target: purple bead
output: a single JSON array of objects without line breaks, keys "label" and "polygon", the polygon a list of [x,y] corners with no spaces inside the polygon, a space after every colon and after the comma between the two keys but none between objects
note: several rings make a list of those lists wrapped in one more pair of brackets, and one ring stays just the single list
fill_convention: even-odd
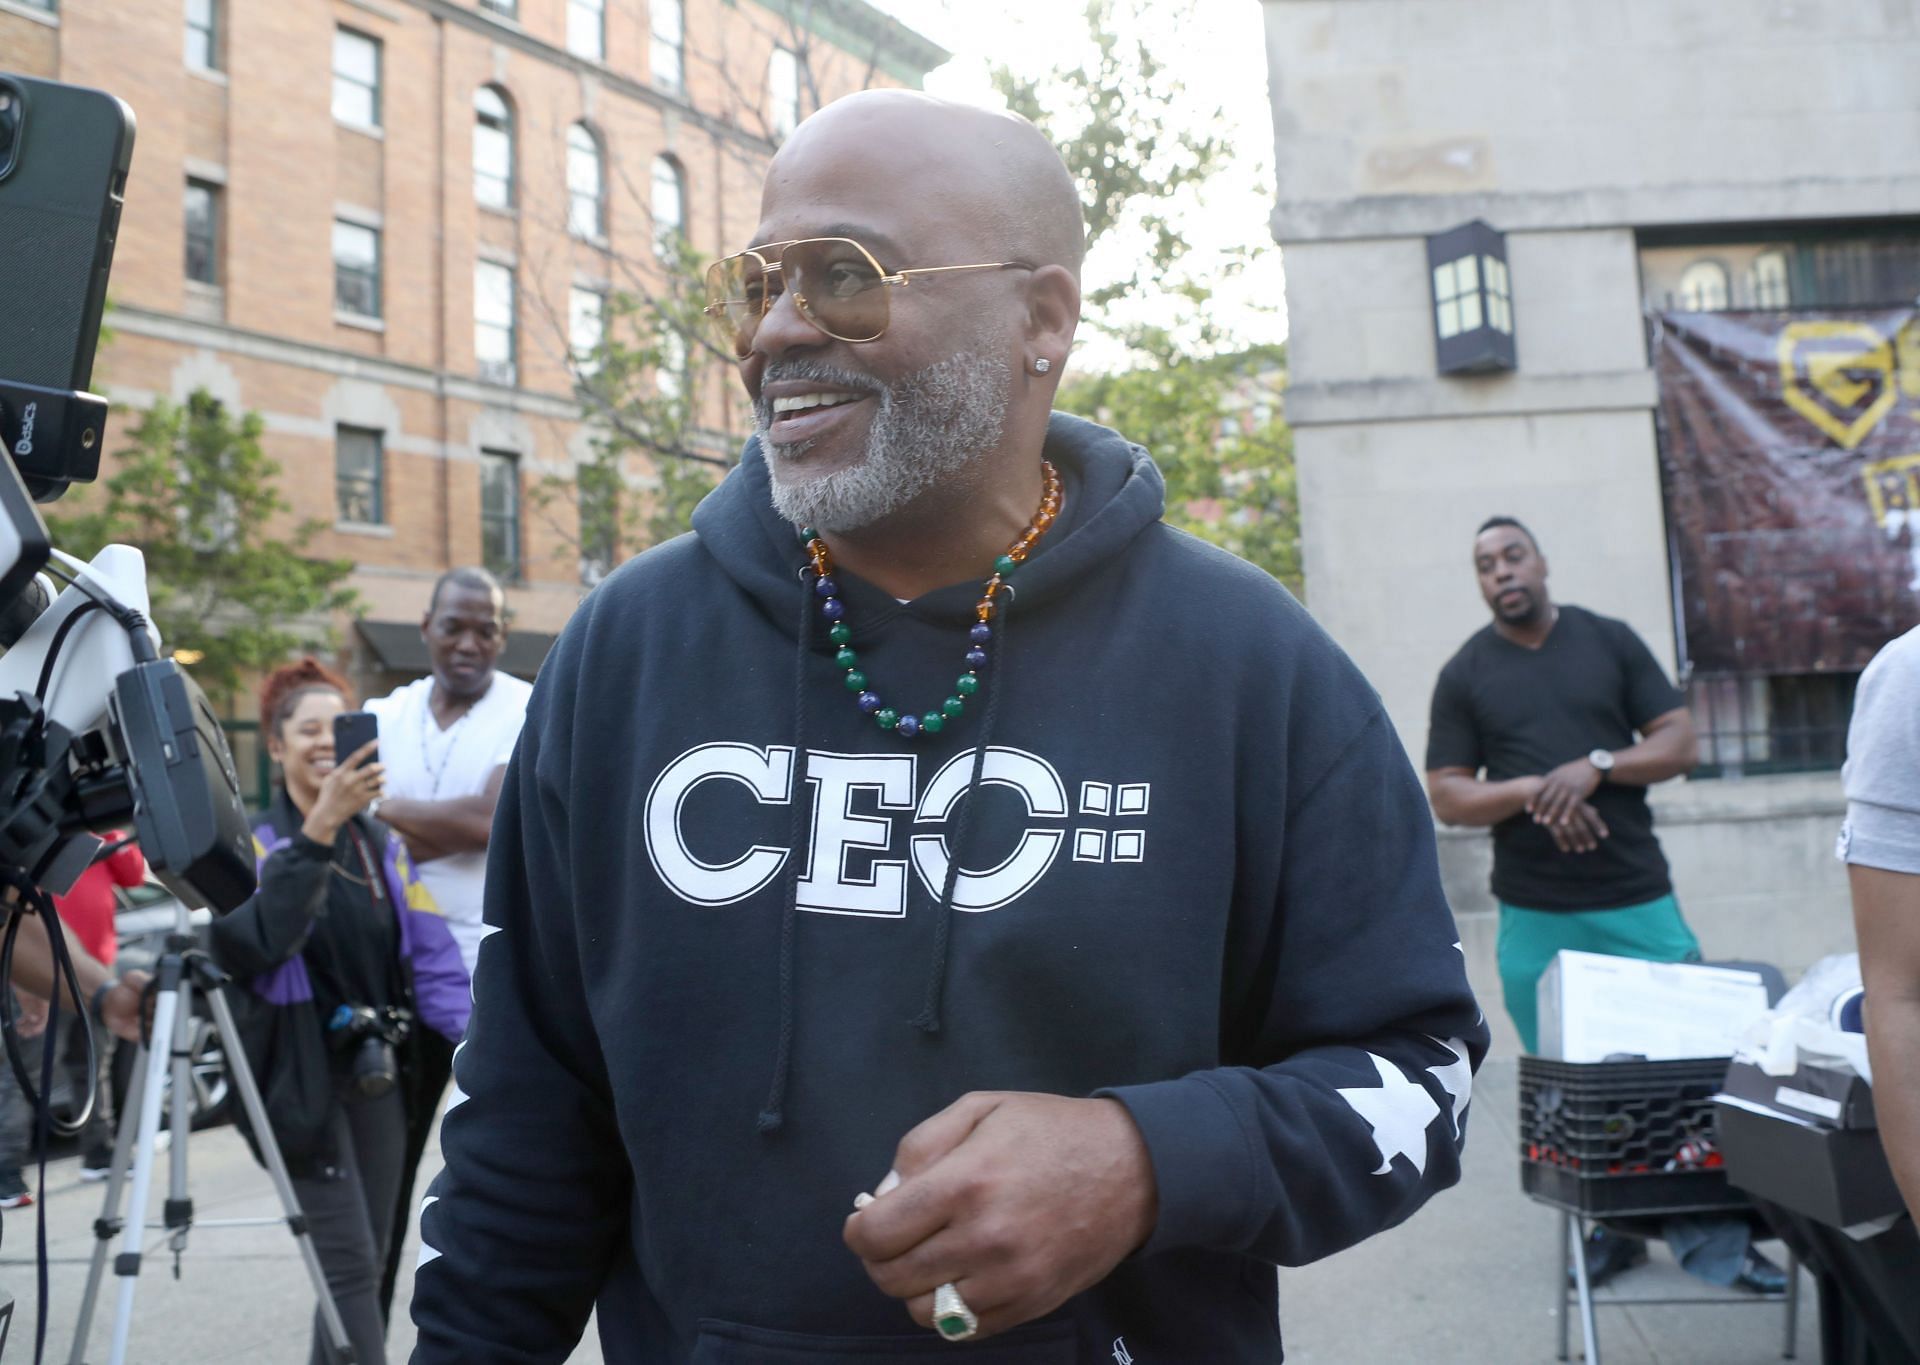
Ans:
[{"label": "purple bead", "polygon": [[862,713],[871,714],[879,710],[882,706],[882,700],[878,694],[870,690],[859,693],[855,702]]},{"label": "purple bead", "polygon": [[816,580],[815,592],[823,598],[836,596],[838,591],[837,583],[832,576],[822,576]]},{"label": "purple bead", "polygon": [[967,651],[965,658],[967,664],[970,669],[977,670],[984,667],[989,657],[985,649],[975,646]]},{"label": "purple bead", "polygon": [[970,629],[970,640],[977,645],[984,645],[992,639],[992,628],[987,622],[976,622]]},{"label": "purple bead", "polygon": [[912,739],[919,735],[921,728],[920,720],[911,714],[901,716],[895,728],[897,733],[906,738]]},{"label": "purple bead", "polygon": [[828,597],[821,605],[822,616],[827,620],[836,622],[842,619],[845,613],[845,608],[839,599],[835,597]]}]

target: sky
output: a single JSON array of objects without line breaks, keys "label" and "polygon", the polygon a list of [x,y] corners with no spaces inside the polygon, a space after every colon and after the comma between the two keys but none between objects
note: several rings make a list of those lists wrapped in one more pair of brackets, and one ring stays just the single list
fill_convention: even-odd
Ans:
[{"label": "sky", "polygon": [[[1187,121],[1198,124],[1217,107],[1223,114],[1233,159],[1200,196],[1190,194],[1173,213],[1203,262],[1222,251],[1255,246],[1267,248],[1246,273],[1227,284],[1216,295],[1213,312],[1240,344],[1284,341],[1286,325],[1280,255],[1267,228],[1273,198],[1271,125],[1261,4],[1256,0],[1183,0],[1179,3],[1148,3],[1143,23],[1156,55],[1189,89]],[[928,92],[972,103],[1004,107],[988,76],[1001,63],[1035,77],[1067,62],[1088,45],[1080,0],[869,0],[956,55],[926,78]],[[1075,365],[1104,370],[1121,361],[1120,349],[1083,330]],[[1128,316],[1177,328],[1181,322],[1183,301],[1141,301]],[[1112,258],[1126,247],[1116,242],[1103,261],[1100,251],[1088,258],[1087,286],[1124,274],[1124,262]]]}]

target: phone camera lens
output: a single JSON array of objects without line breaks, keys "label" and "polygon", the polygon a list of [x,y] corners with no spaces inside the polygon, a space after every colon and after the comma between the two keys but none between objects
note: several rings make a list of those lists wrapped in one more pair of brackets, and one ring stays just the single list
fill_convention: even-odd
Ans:
[{"label": "phone camera lens", "polygon": [[24,107],[22,102],[12,89],[0,84],[0,179],[4,179],[13,168],[15,162]]}]

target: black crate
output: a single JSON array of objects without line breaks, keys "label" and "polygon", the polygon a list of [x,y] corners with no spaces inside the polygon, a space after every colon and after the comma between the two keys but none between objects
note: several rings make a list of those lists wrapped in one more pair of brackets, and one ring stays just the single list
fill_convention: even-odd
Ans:
[{"label": "black crate", "polygon": [[1718,1150],[1713,1095],[1721,1089],[1729,1059],[1574,1063],[1524,1056],[1520,1063],[1519,1136],[1523,1190],[1536,1199],[1585,1214],[1603,1216],[1702,1211],[1743,1206],[1746,1197],[1728,1185]]}]

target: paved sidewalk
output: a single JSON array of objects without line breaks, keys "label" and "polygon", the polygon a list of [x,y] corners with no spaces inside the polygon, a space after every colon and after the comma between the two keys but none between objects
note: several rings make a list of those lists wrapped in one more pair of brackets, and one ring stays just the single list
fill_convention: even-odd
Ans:
[{"label": "paved sidewalk", "polygon": [[[1476,1084],[1464,1181],[1401,1227],[1316,1266],[1281,1272],[1282,1323],[1290,1365],[1544,1365],[1554,1360],[1554,1282],[1558,1273],[1557,1216],[1519,1193],[1516,1158],[1516,1065],[1510,1056],[1491,1060]],[[307,1359],[312,1295],[289,1235],[279,1228],[196,1230],[177,1282],[165,1251],[150,1255],[138,1286],[129,1358],[144,1365],[299,1365]],[[1600,1316],[1600,1343],[1604,1365],[1761,1365],[1780,1358],[1782,1310],[1727,1294],[1722,1305],[1607,1309]],[[47,1204],[52,1300],[48,1361],[66,1360],[104,1187],[78,1183],[76,1157],[49,1163]],[[231,1128],[195,1134],[191,1144],[192,1192],[202,1219],[271,1215],[276,1209],[270,1185]],[[6,1212],[0,1283],[19,1303],[5,1361],[32,1360],[34,1209]],[[1716,1293],[1684,1276],[1657,1247],[1654,1262],[1616,1282],[1628,1295]],[[1816,1306],[1809,1291],[1802,1296],[1798,1359],[1816,1362]],[[105,1361],[113,1313],[112,1282],[97,1312],[89,1362]],[[414,1340],[405,1318],[394,1325],[389,1356],[404,1362]],[[573,1362],[600,1365],[597,1340],[591,1328]],[[439,1165],[437,1150],[423,1162],[422,1187]],[[411,1249],[401,1298],[410,1292]],[[1137,1365],[1207,1365],[1140,1360]]]}]

